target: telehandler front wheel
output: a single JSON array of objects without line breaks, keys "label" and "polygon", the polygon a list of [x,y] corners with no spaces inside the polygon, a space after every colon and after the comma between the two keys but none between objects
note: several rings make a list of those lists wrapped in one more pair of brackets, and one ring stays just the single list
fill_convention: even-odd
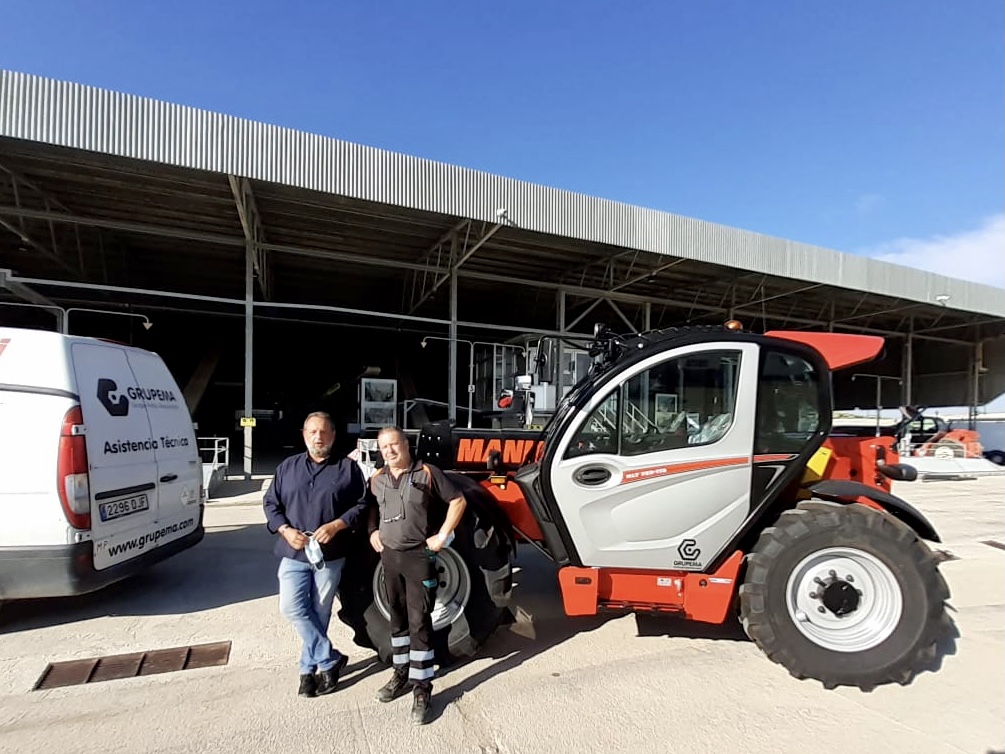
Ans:
[{"label": "telehandler front wheel", "polygon": [[[503,530],[483,511],[474,506],[469,506],[455,532],[455,541],[436,556],[434,566],[438,581],[432,613],[434,649],[438,665],[446,665],[473,655],[500,623],[507,611],[512,590],[511,546]],[[391,660],[389,610],[384,583],[384,570],[377,555],[363,552],[368,564],[356,569],[353,580],[355,588],[351,588],[343,575],[343,608],[338,617],[356,630],[355,643],[375,649],[381,662],[389,664]],[[347,607],[345,597],[351,601]]]},{"label": "telehandler front wheel", "polygon": [[888,682],[909,683],[917,673],[932,667],[938,658],[939,643],[952,632],[952,624],[944,608],[950,592],[937,567],[936,557],[908,526],[885,513],[860,505],[810,501],[782,514],[775,525],[764,530],[750,555],[740,595],[741,621],[748,636],[774,661],[786,667],[794,677],[818,679],[827,689],[846,684],[868,690]]}]

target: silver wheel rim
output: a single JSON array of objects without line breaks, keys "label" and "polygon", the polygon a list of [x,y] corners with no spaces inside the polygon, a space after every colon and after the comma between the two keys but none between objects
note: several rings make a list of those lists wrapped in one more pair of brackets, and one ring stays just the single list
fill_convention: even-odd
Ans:
[{"label": "silver wheel rim", "polygon": [[[468,567],[454,549],[447,547],[436,554],[435,567],[438,583],[436,599],[432,612],[432,625],[434,630],[439,630],[452,624],[463,615],[470,598],[471,585]],[[373,581],[374,603],[385,619],[390,620],[390,610],[386,594],[383,563],[379,563],[374,573]]]},{"label": "silver wheel rim", "polygon": [[[899,623],[903,608],[903,595],[893,572],[873,555],[857,549],[838,547],[815,552],[805,558],[793,569],[786,586],[786,605],[791,619],[800,632],[814,643],[828,650],[847,653],[866,651],[879,645],[891,635]],[[847,593],[848,588],[857,592],[857,605],[847,614],[838,614],[833,610],[834,594]]]}]

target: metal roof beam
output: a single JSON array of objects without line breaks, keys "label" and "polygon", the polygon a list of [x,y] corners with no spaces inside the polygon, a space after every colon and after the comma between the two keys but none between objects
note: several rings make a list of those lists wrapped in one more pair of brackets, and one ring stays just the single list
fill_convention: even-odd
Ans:
[{"label": "metal roof beam", "polygon": [[452,274],[456,273],[464,263],[468,260],[503,227],[505,223],[500,222],[484,233],[481,238],[468,248],[470,237],[471,224],[468,223],[464,246],[460,251],[457,260],[453,259],[453,251],[450,265],[450,269],[435,279],[430,289],[422,294],[417,302],[412,305],[408,313],[412,314],[436,293],[438,289],[450,279]]},{"label": "metal roof beam", "polygon": [[[245,306],[245,299],[209,296],[72,281],[49,280],[15,276],[8,270],[0,269],[0,287],[38,285],[76,289],[123,293],[143,296],[164,297],[238,306]],[[409,315],[393,312],[316,304],[281,302],[256,302],[251,303],[256,310],[267,309],[316,311],[400,320],[445,326],[450,325],[450,320]],[[516,325],[503,325],[483,322],[458,320],[456,325],[477,330],[490,330],[523,334],[589,336],[584,334]]]},{"label": "metal roof beam", "polygon": [[610,288],[610,292],[615,292],[639,282],[654,277],[659,273],[683,263],[688,260],[681,258],[660,265],[647,272],[637,275],[621,283]]},{"label": "metal roof beam", "polygon": [[250,184],[247,178],[228,174],[228,181],[237,206],[237,210],[248,248],[252,256],[254,270],[264,299],[268,301],[271,297],[271,272],[267,253],[262,246],[266,241],[266,235]]},{"label": "metal roof beam", "polygon": [[823,285],[818,283],[802,287],[797,289],[766,297],[755,301],[747,302],[744,306],[762,305],[767,302],[815,289],[820,287]]},{"label": "metal roof beam", "polygon": [[54,310],[57,321],[57,331],[62,331],[65,314],[65,310],[50,299],[35,291],[26,284],[16,280],[12,270],[0,268],[0,289],[6,290],[16,297],[36,307],[50,310]]},{"label": "metal roof beam", "polygon": [[[659,297],[651,297],[620,292],[611,293],[607,291],[536,280],[528,280],[462,270],[457,273],[463,278],[556,290],[564,290],[567,294],[590,299],[602,299],[606,298],[640,304],[648,303],[713,313],[727,313],[723,308],[699,303]],[[904,333],[878,328],[839,323],[843,329],[894,337],[903,337]],[[827,327],[831,322],[823,320],[788,316],[787,320],[800,325],[816,327]],[[931,340],[955,344],[972,344],[971,340],[961,340],[931,336],[914,335]],[[763,316],[760,311],[751,310],[741,306],[734,309],[734,314],[755,317]],[[780,319],[779,315],[770,315],[769,318]]]},{"label": "metal roof beam", "polygon": [[[240,237],[214,233],[125,221],[89,217],[45,211],[23,209],[7,206],[0,206],[0,215],[19,216],[34,219],[50,219],[54,222],[62,222],[125,232],[228,246],[245,246],[246,240]],[[382,259],[374,257],[364,258],[356,254],[281,244],[265,243],[260,246],[268,251],[319,258],[367,266],[423,271],[428,271],[427,266],[402,261]]]},{"label": "metal roof beam", "polygon": [[1004,318],[991,318],[978,321],[969,322],[965,322],[949,325],[944,325],[937,327],[930,327],[913,331],[917,334],[922,334],[936,332],[973,326],[978,326],[987,325],[1005,322]]},{"label": "metal roof beam", "polygon": [[[23,216],[19,216],[17,226],[0,218],[0,226],[6,229],[19,238],[21,243],[32,248],[50,258],[64,269],[83,278],[83,262],[79,234],[76,235],[78,258],[78,262],[76,266],[66,261],[59,252],[53,221],[48,221],[50,241],[48,244],[40,240],[26,230]],[[0,172],[5,173],[10,180],[15,206],[21,208],[21,193],[18,187],[19,183],[38,195],[47,210],[53,205],[65,210],[65,206],[11,169],[0,162]]]},{"label": "metal roof beam", "polygon": [[[414,312],[421,303],[427,298],[426,292],[431,274],[435,283],[436,275],[443,268],[442,263],[446,245],[451,247],[451,255],[459,233],[464,229],[469,235],[472,222],[470,219],[462,219],[444,233],[419,257],[418,264],[411,268],[413,272],[410,285],[408,306],[410,312]],[[452,257],[448,262],[447,268],[449,268]],[[407,291],[403,290],[403,299]]]}]

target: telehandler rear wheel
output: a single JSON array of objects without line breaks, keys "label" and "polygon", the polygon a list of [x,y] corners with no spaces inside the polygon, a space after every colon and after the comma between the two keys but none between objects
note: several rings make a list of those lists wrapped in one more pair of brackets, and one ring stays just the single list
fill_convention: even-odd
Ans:
[{"label": "telehandler rear wheel", "polygon": [[909,683],[918,672],[932,668],[937,661],[940,642],[952,634],[953,627],[944,607],[950,591],[938,570],[935,555],[907,525],[884,513],[861,505],[810,501],[782,514],[775,525],[764,530],[748,559],[745,580],[739,591],[741,619],[746,633],[774,661],[784,665],[794,677],[819,679],[827,689],[846,684],[868,690],[886,682]]}]

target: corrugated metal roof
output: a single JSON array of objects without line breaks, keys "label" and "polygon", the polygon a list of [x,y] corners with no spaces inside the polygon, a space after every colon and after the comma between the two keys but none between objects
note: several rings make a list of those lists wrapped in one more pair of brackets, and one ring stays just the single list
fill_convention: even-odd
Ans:
[{"label": "corrugated metal roof", "polygon": [[101,89],[14,72],[0,71],[0,135],[183,167],[238,175],[258,180],[487,222],[496,222],[496,209],[507,208],[509,220],[521,229],[688,259],[929,303],[939,295],[949,295],[951,308],[1005,317],[1005,291],[995,288],[654,210],[570,192],[212,112]]}]

